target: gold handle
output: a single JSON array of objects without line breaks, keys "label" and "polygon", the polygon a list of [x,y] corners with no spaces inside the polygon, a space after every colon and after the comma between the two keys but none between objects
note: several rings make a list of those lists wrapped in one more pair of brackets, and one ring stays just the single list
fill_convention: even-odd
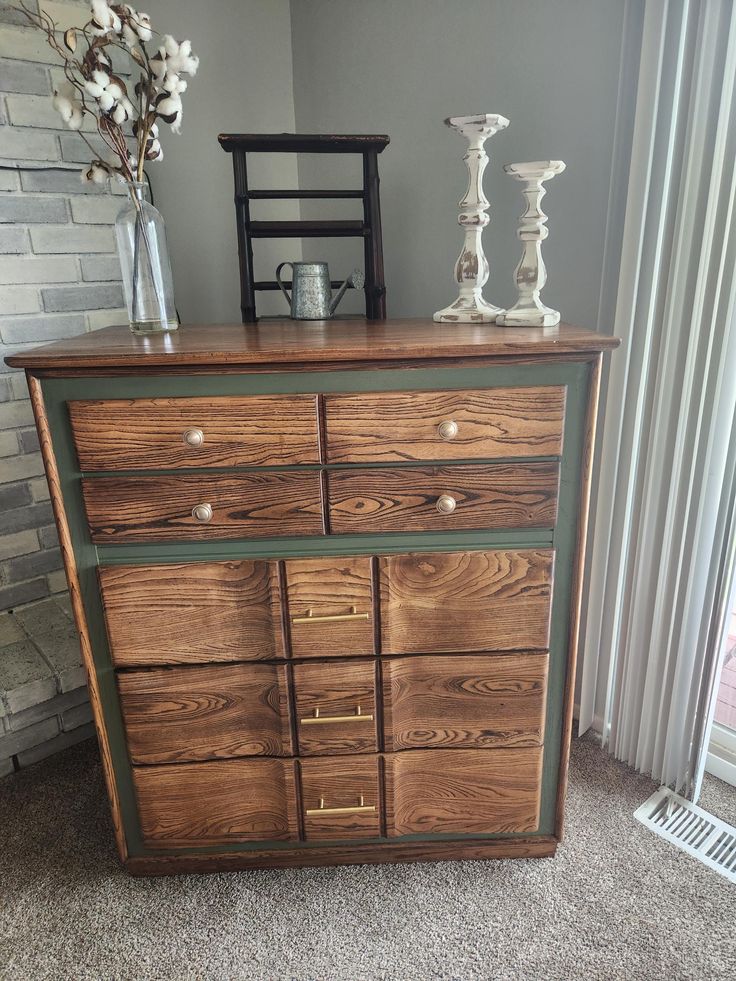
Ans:
[{"label": "gold handle", "polygon": [[359,805],[343,807],[325,807],[325,803],[324,798],[320,797],[319,802],[319,808],[306,809],[306,815],[311,816],[325,814],[345,814],[368,813],[373,813],[377,810],[375,805],[365,805],[364,800],[364,795],[361,794],[359,798]]},{"label": "gold handle", "polygon": [[443,440],[452,440],[458,435],[458,424],[453,420],[446,420],[439,424],[438,429],[438,433]]},{"label": "gold handle", "polygon": [[204,432],[199,428],[193,428],[183,432],[183,442],[188,446],[195,448],[202,446],[204,442]]},{"label": "gold handle", "polygon": [[438,497],[436,504],[436,510],[442,514],[450,514],[455,511],[457,504],[455,498],[450,495],[444,494]]},{"label": "gold handle", "polygon": [[314,616],[312,609],[308,609],[305,615],[292,616],[290,621],[294,624],[319,623],[361,620],[370,620],[370,612],[360,613],[356,612],[356,607],[352,606],[349,613],[345,614],[325,615]]},{"label": "gold handle", "polygon": [[338,723],[362,721],[373,721],[374,717],[373,713],[363,714],[361,706],[357,704],[355,713],[353,715],[337,716],[320,716],[320,708],[315,708],[312,716],[306,717],[300,719],[300,724],[319,724]]},{"label": "gold handle", "polygon": [[192,510],[192,515],[199,523],[207,523],[213,518],[213,510],[210,504],[205,503],[195,506]]}]

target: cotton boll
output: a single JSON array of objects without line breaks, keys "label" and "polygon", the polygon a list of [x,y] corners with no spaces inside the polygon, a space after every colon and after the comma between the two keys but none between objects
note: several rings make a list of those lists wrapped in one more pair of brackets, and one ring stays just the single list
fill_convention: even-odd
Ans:
[{"label": "cotton boll", "polygon": [[68,128],[75,131],[81,129],[83,122],[83,113],[81,105],[79,103],[75,103],[72,108],[72,112],[70,117],[67,121]]},{"label": "cotton boll", "polygon": [[87,170],[83,171],[80,176],[83,183],[92,183],[100,185],[105,184],[110,175],[110,172],[105,164],[98,160],[92,162]]},{"label": "cotton boll", "polygon": [[90,29],[92,34],[99,36],[103,36],[111,32],[118,33],[121,29],[120,17],[111,9],[107,0],[92,0],[91,5],[92,19]]}]

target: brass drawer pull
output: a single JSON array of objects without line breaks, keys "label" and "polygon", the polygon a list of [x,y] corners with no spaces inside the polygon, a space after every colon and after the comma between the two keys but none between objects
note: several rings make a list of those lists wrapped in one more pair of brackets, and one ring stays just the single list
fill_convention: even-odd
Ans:
[{"label": "brass drawer pull", "polygon": [[458,433],[458,424],[453,420],[446,420],[439,424],[438,429],[438,433],[443,440],[449,441],[455,438]]},{"label": "brass drawer pull", "polygon": [[213,510],[210,504],[205,503],[195,506],[192,510],[192,515],[199,523],[207,523],[213,518]]},{"label": "brass drawer pull", "polygon": [[364,795],[361,794],[359,798],[359,805],[344,807],[325,807],[325,803],[324,798],[320,797],[319,802],[319,808],[306,809],[306,815],[310,816],[326,814],[345,814],[368,813],[375,813],[376,809],[376,805],[365,805],[364,800]]},{"label": "brass drawer pull", "polygon": [[373,713],[363,714],[361,706],[357,704],[355,713],[351,715],[337,716],[320,716],[320,708],[315,708],[312,716],[299,719],[301,724],[351,723],[358,721],[373,721],[374,717]]},{"label": "brass drawer pull", "polygon": [[366,612],[360,613],[356,611],[356,607],[352,606],[349,613],[345,614],[325,615],[315,616],[311,608],[307,610],[306,615],[292,616],[290,621],[294,624],[303,624],[310,623],[314,624],[332,622],[362,620],[370,620],[370,613]]},{"label": "brass drawer pull", "polygon": [[199,428],[193,428],[183,432],[183,442],[188,446],[194,448],[202,446],[205,438],[203,431]]},{"label": "brass drawer pull", "polygon": [[443,494],[438,497],[436,504],[436,510],[441,514],[450,514],[455,511],[457,504],[455,498],[447,494]]}]

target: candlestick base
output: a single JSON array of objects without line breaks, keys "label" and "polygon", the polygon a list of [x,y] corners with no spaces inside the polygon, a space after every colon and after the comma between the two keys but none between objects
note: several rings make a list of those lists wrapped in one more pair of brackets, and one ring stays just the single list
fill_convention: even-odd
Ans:
[{"label": "candlestick base", "polygon": [[440,323],[496,323],[498,316],[503,314],[504,310],[489,303],[481,297],[460,297],[452,304],[433,314],[433,321]]},{"label": "candlestick base", "polygon": [[500,312],[496,319],[498,325],[510,327],[553,327],[559,325],[561,318],[560,312],[546,307],[540,309],[516,305],[508,310]]}]

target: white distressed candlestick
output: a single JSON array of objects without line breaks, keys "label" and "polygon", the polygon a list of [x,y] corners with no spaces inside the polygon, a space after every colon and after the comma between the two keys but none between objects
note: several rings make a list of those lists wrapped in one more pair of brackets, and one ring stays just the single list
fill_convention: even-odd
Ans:
[{"label": "white distressed candlestick", "polygon": [[540,293],[547,280],[547,272],[541,253],[541,242],[547,238],[549,231],[545,224],[549,218],[541,209],[541,201],[546,192],[543,183],[565,170],[565,163],[561,161],[539,161],[506,165],[503,170],[525,185],[522,192],[526,200],[527,207],[520,219],[517,237],[524,243],[522,257],[514,273],[519,296],[515,304],[497,317],[496,321],[499,325],[549,327],[559,324],[561,317],[560,313],[545,306],[540,299]]},{"label": "white distressed candlestick", "polygon": [[509,125],[509,119],[499,115],[484,114],[449,118],[444,122],[468,140],[469,146],[464,156],[469,176],[467,192],[459,202],[460,212],[458,222],[465,230],[464,246],[455,266],[454,278],[459,287],[459,296],[455,302],[434,314],[434,322],[493,323],[502,309],[486,301],[482,295],[482,289],[489,277],[489,266],[482,247],[482,231],[489,221],[486,211],[489,205],[482,188],[482,177],[489,159],[483,146],[489,138]]}]

